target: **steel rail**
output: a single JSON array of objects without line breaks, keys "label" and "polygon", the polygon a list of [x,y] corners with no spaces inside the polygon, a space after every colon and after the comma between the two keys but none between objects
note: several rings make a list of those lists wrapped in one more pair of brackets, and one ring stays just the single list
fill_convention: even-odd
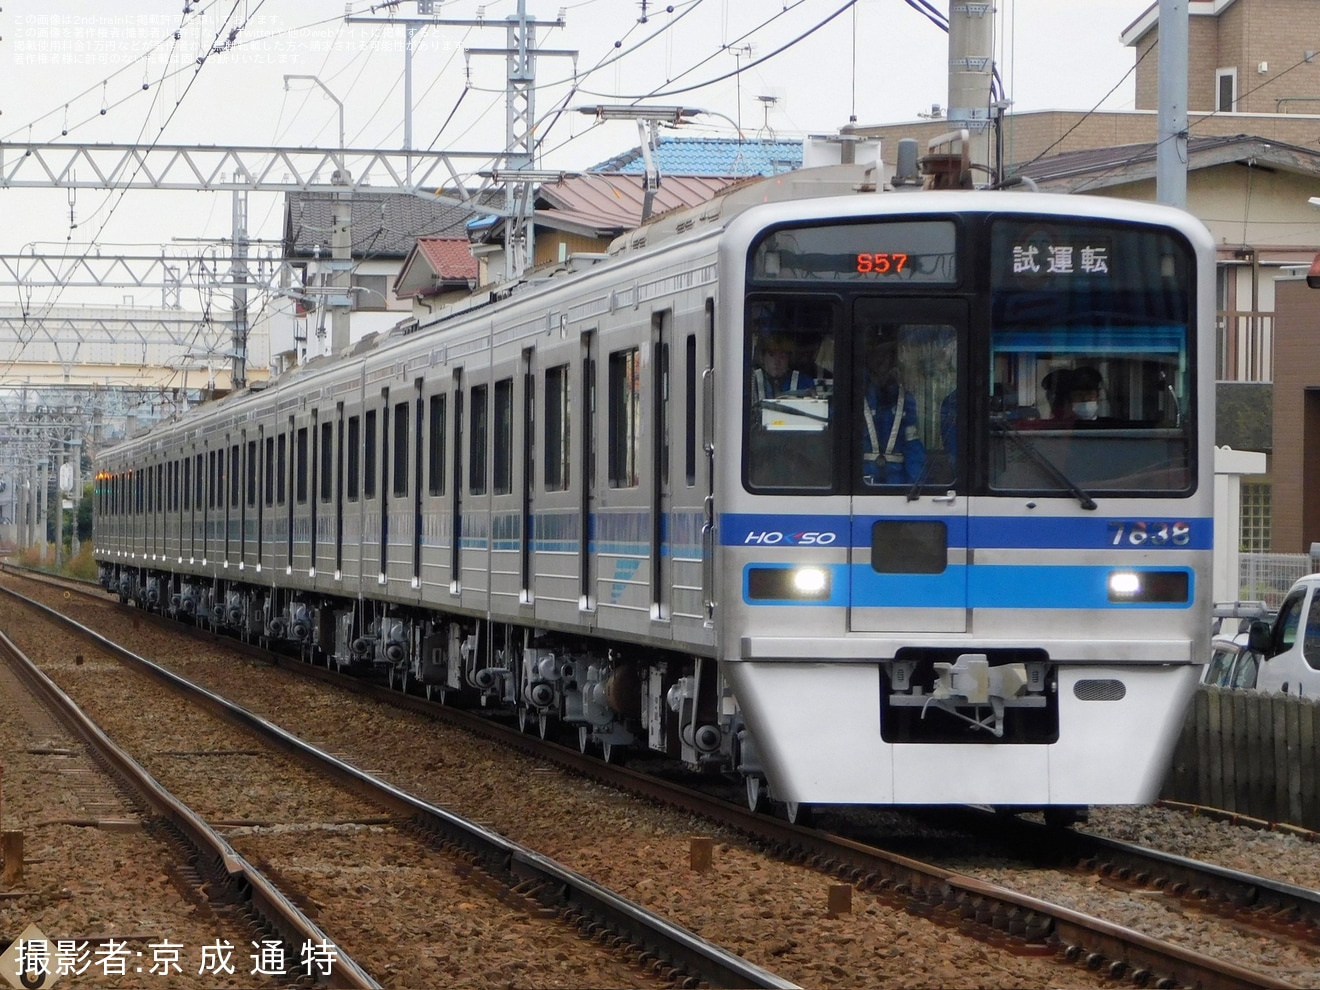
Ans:
[{"label": "steel rail", "polygon": [[422,830],[467,851],[487,874],[504,880],[520,894],[577,921],[584,930],[613,932],[644,954],[658,958],[678,976],[687,975],[715,986],[796,990],[797,985],[711,943],[687,929],[653,913],[544,856],[438,806],[425,802],[311,745],[265,719],[135,653],[57,611],[2,586],[4,592],[93,641],[220,716],[248,730],[318,772],[409,819]]},{"label": "steel rail", "polygon": [[[96,757],[148,807],[174,830],[198,856],[198,863],[210,864],[209,875],[222,879],[226,888],[289,944],[333,944],[326,934],[285,896],[283,892],[240,854],[188,806],[180,801],[102,731],[14,642],[0,631],[0,649],[10,657],[12,669],[28,690],[52,711],[71,733],[83,740]],[[336,944],[336,955],[325,983],[330,987],[378,990],[382,987]]]},{"label": "steel rail", "polygon": [[[754,836],[785,855],[802,860],[871,891],[914,913],[960,928],[978,928],[991,942],[1012,941],[1023,947],[1052,948],[1071,961],[1158,987],[1196,987],[1202,990],[1286,990],[1297,985],[1225,960],[1217,959],[1126,927],[991,883],[840,836],[791,824],[658,778],[613,765],[556,744],[546,745],[543,741],[469,713],[447,709],[447,717],[489,735],[497,735],[515,747],[545,759],[549,749],[555,761],[607,785],[641,794]],[[406,700],[408,708],[435,711],[434,703],[372,687],[369,694]]]},{"label": "steel rail", "polygon": [[[1210,990],[1241,988],[1288,989],[1297,985],[1148,936],[1123,926],[860,842],[788,823],[659,778],[614,765],[501,724],[486,716],[443,705],[268,651],[264,654],[277,664],[409,710],[442,718],[541,759],[546,758],[609,786],[621,788],[729,826],[758,839],[787,856],[804,860],[876,893],[911,912],[959,927],[978,927],[991,941],[1014,940],[1022,945],[1057,951],[1069,960],[1159,987],[1189,986]],[[165,628],[186,630],[200,638],[230,642],[227,638],[147,612]],[[1037,838],[1053,835],[1072,842],[1082,837],[1011,818],[1007,824],[1038,827]],[[1170,863],[1181,859],[1183,868],[1204,867],[1203,877],[1223,869],[1180,857],[1165,856]],[[1286,885],[1241,874],[1261,889],[1279,894]],[[255,653],[254,646],[232,642],[241,649]]]}]

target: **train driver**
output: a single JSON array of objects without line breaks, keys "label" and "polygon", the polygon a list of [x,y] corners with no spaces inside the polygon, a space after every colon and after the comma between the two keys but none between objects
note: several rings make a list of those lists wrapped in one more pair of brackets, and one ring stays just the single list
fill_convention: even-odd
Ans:
[{"label": "train driver", "polygon": [[813,377],[793,367],[797,349],[791,335],[781,332],[762,334],[758,342],[760,365],[753,370],[754,402],[759,403],[765,399],[788,395],[801,395],[810,393],[815,383]]},{"label": "train driver", "polygon": [[927,454],[919,433],[916,396],[902,381],[896,354],[896,344],[882,340],[869,346],[862,416],[863,480],[867,485],[912,484],[925,477]]},{"label": "train driver", "polygon": [[1094,422],[1098,419],[1103,380],[1098,370],[1091,366],[1084,365],[1074,369],[1058,368],[1046,375],[1042,383],[1046,391],[1050,406],[1050,426],[1065,425],[1081,422]]},{"label": "train driver", "polygon": [[1073,370],[1070,382],[1069,404],[1071,415],[1078,421],[1093,421],[1098,420],[1103,381],[1102,377],[1096,368],[1089,366],[1081,366]]}]

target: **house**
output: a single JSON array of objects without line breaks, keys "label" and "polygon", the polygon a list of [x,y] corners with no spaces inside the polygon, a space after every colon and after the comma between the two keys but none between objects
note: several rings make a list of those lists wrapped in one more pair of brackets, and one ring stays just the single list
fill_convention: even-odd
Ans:
[{"label": "house", "polygon": [[[659,181],[648,197],[646,156],[640,146],[598,164],[584,172],[539,185],[534,199],[533,271],[561,264],[573,256],[603,254],[615,237],[638,226],[644,219],[703,203],[739,183],[801,168],[805,149],[801,141],[663,136],[650,151],[653,178]],[[481,284],[499,280],[504,271],[503,250],[506,224],[502,218],[489,218],[488,222],[471,228],[474,250],[482,264]]]},{"label": "house", "polygon": [[[462,207],[404,194],[359,194],[352,196],[350,219],[352,340],[370,333],[386,331],[414,317],[416,295],[436,287],[410,282],[401,296],[396,283],[403,267],[412,259],[419,238],[467,240],[467,226],[474,214]],[[287,292],[296,300],[289,329],[279,344],[272,340],[272,353],[286,353],[286,363],[296,363],[325,352],[329,317],[326,303],[331,293],[335,193],[300,191],[285,196],[283,254],[293,274]],[[441,289],[457,289],[457,279],[466,282],[467,276],[445,261]],[[502,203],[502,193],[486,193],[481,201],[489,205]],[[415,269],[412,278],[421,279],[420,269]]]},{"label": "house", "polygon": [[[1320,213],[1307,202],[1320,193],[1320,56],[1320,35],[1314,33],[1318,0],[1188,0],[1189,28],[1188,107],[1189,132],[1187,209],[1207,223],[1219,245],[1216,443],[1268,453],[1267,474],[1243,480],[1241,548],[1254,551],[1305,552],[1320,539],[1320,507],[1306,510],[1301,476],[1320,475],[1320,430],[1312,430],[1309,455],[1302,415],[1320,384],[1320,357],[1310,343],[1320,340],[1320,297],[1293,274],[1320,252]],[[1005,115],[998,123],[1002,175],[1031,177],[1042,189],[1154,200],[1154,151],[1158,122],[1158,3],[1153,3],[1121,33],[1120,42],[1134,50],[1135,109],[1126,113],[1052,110]],[[849,133],[881,140],[885,163],[895,164],[899,138],[917,138],[920,147],[950,128],[948,120],[917,120],[895,124],[851,127]]]},{"label": "house", "polygon": [[412,313],[420,322],[429,319],[438,307],[468,295],[478,285],[478,263],[472,252],[467,236],[417,238],[392,283],[391,292],[395,299],[412,301]]}]

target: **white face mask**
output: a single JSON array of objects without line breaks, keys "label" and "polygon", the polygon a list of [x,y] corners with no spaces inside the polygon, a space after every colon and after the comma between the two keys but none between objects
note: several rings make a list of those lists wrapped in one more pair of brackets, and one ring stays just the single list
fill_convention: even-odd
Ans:
[{"label": "white face mask", "polygon": [[1098,414],[1098,402],[1094,400],[1075,402],[1072,406],[1073,411],[1077,418],[1085,420],[1095,419]]}]

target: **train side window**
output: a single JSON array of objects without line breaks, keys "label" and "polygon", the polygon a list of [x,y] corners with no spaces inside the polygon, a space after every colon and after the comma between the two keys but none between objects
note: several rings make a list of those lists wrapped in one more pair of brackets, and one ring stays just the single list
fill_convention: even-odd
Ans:
[{"label": "train side window", "polygon": [[507,378],[494,383],[493,490],[495,494],[510,494],[512,489],[513,407],[513,379]]},{"label": "train side window", "polygon": [[410,403],[406,401],[398,403],[394,406],[393,446],[393,484],[392,491],[395,496],[406,496],[408,492],[409,470],[409,439]]},{"label": "train side window", "polygon": [[364,499],[373,499],[376,495],[377,439],[377,415],[375,409],[365,412],[364,419],[364,443],[362,495]]},{"label": "train side window", "polygon": [[203,454],[199,453],[195,456],[195,462],[194,481],[195,485],[194,496],[194,505],[196,509],[201,510],[204,506],[204,484],[205,480],[203,472],[204,465]]},{"label": "train side window", "polygon": [[334,448],[333,437],[333,423],[324,421],[321,425],[319,476],[320,499],[322,503],[328,503],[332,501],[333,491],[333,473],[332,469]]},{"label": "train side window", "polygon": [[265,506],[270,507],[274,505],[275,480],[275,437],[265,437],[264,471],[265,489],[264,496]]},{"label": "train side window", "polygon": [[361,429],[360,417],[352,416],[348,418],[347,443],[347,497],[349,501],[357,501],[359,497],[360,485]]},{"label": "train side window", "polygon": [[207,452],[207,483],[206,500],[207,508],[214,508],[216,503],[217,474],[216,455],[216,451],[212,450]]},{"label": "train side window", "polygon": [[308,494],[308,430],[305,426],[297,430],[295,445],[295,500],[297,504],[306,504]]},{"label": "train side window", "polygon": [[611,488],[630,488],[639,485],[638,462],[642,412],[639,349],[631,348],[610,354],[608,369],[608,419],[607,430],[609,483]]},{"label": "train side window", "polygon": [[247,445],[247,486],[246,499],[248,507],[255,507],[257,503],[258,444],[256,440],[248,440]]},{"label": "train side window", "polygon": [[685,371],[684,402],[685,428],[684,453],[686,486],[691,487],[696,485],[697,421],[698,376],[697,371],[697,342],[695,334],[689,334],[685,342]]},{"label": "train side window", "polygon": [[570,410],[569,366],[565,364],[547,369],[545,373],[544,484],[546,491],[563,491],[568,489],[570,474]]},{"label": "train side window", "polygon": [[429,405],[429,438],[428,455],[429,495],[443,495],[446,451],[445,442],[446,416],[446,396],[442,394],[430,396]]},{"label": "train side window", "polygon": [[192,491],[192,470],[191,472],[192,463],[190,457],[185,457],[182,462],[182,477],[183,509],[188,512],[192,507],[192,501],[191,497]]},{"label": "train side window", "polygon": [[277,489],[277,505],[284,505],[287,497],[287,436],[282,433],[278,436],[277,445],[277,475],[276,479]]},{"label": "train side window", "polygon": [[472,495],[486,495],[486,467],[488,426],[487,385],[473,385],[470,394],[471,408],[469,430],[469,489]]},{"label": "train side window", "polygon": [[230,505],[236,508],[240,505],[241,497],[241,479],[240,448],[238,444],[232,444],[230,450]]}]

